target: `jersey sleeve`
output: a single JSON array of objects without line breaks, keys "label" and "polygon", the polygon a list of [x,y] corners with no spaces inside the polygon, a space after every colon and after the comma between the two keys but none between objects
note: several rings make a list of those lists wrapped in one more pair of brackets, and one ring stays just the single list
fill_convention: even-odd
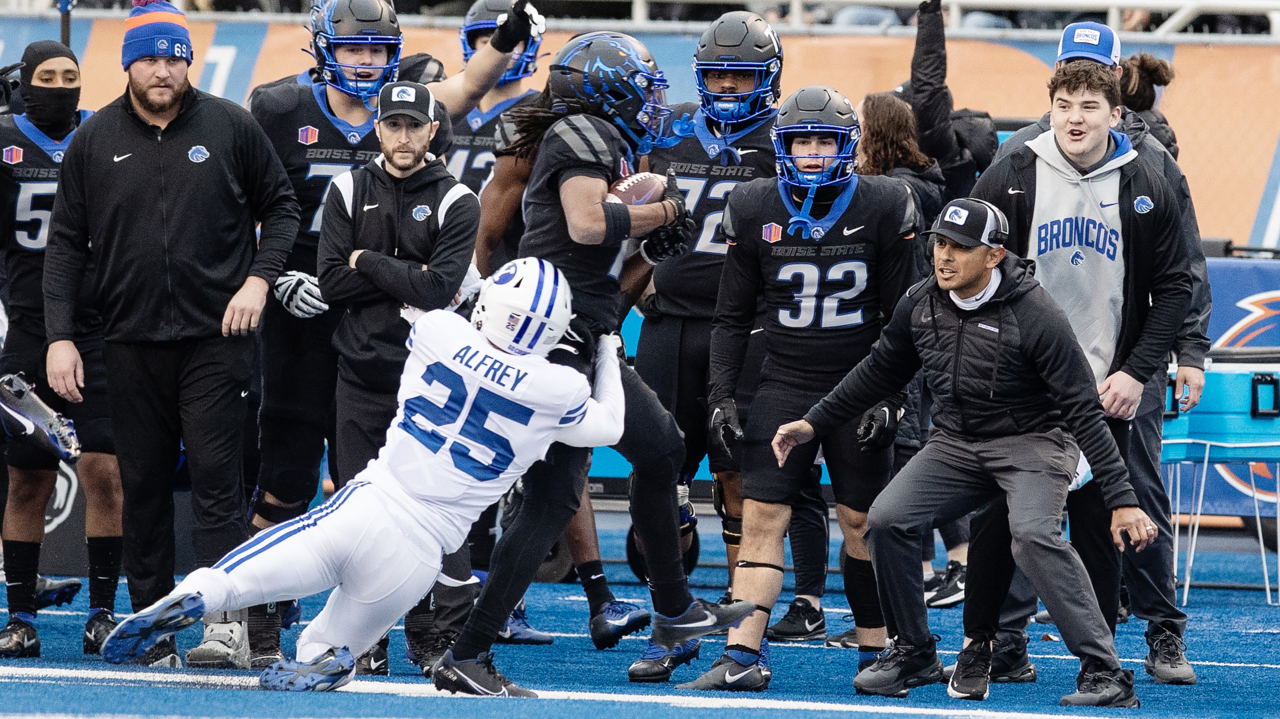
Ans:
[{"label": "jersey sleeve", "polygon": [[595,177],[609,183],[613,177],[617,159],[607,139],[585,115],[571,115],[551,125],[539,149],[537,163],[548,162],[555,170],[547,175],[555,185],[549,189],[558,192],[559,185],[569,178],[579,176]]}]

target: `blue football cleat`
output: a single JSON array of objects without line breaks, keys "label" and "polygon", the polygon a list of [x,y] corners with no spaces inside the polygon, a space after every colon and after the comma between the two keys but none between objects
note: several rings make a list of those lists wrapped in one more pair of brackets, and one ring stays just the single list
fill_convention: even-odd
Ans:
[{"label": "blue football cleat", "polygon": [[34,387],[20,375],[8,374],[0,376],[0,424],[9,437],[25,437],[43,449],[64,460],[73,462],[79,458],[81,449],[72,421],[57,413],[35,394]]},{"label": "blue football cleat", "polygon": [[34,597],[35,607],[37,611],[53,606],[61,606],[71,603],[82,588],[82,581],[76,578],[57,580],[38,575],[34,591]]},{"label": "blue football cleat", "polygon": [[508,618],[503,628],[496,638],[496,642],[501,644],[524,645],[549,645],[553,643],[554,637],[531,626],[528,619],[525,603],[522,599]]},{"label": "blue football cleat", "polygon": [[692,639],[671,650],[665,649],[650,641],[642,657],[631,665],[628,671],[629,681],[640,683],[658,683],[668,681],[676,668],[685,664],[689,664],[699,656],[701,644],[700,639]]},{"label": "blue football cleat", "polygon": [[123,619],[102,643],[101,654],[108,663],[121,664],[134,663],[145,655],[149,649],[161,641],[198,622],[205,614],[205,604],[199,594],[191,593],[166,597],[147,608]]},{"label": "blue football cleat", "polygon": [[288,659],[275,662],[264,670],[260,676],[259,684],[264,690],[301,692],[308,691],[331,691],[349,683],[355,675],[355,659],[346,647],[329,650],[311,662],[305,663]]},{"label": "blue football cleat", "polygon": [[652,617],[649,612],[630,603],[615,600],[605,605],[601,612],[590,619],[589,628],[592,641],[595,647],[600,650],[608,649],[617,646],[622,637],[635,633],[649,626]]}]

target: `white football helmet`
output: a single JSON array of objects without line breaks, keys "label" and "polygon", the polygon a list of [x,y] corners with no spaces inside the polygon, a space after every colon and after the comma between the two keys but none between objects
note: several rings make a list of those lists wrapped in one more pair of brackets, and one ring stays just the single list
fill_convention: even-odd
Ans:
[{"label": "white football helmet", "polygon": [[511,353],[545,356],[561,339],[573,319],[571,291],[566,277],[549,262],[536,258],[521,258],[507,263],[485,280],[472,315],[472,324],[497,347]]}]

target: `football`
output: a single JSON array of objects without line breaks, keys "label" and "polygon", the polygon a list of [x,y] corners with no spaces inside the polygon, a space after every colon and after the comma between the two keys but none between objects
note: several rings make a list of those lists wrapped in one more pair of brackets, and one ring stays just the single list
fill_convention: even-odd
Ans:
[{"label": "football", "polygon": [[655,173],[644,172],[630,175],[616,182],[609,190],[607,201],[620,202],[631,205],[641,205],[657,203],[663,200],[666,187],[666,178]]}]

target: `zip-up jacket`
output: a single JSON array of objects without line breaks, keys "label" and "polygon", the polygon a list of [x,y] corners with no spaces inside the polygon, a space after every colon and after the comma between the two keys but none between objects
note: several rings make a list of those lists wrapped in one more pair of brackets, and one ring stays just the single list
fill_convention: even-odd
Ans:
[{"label": "zip-up jacket", "polygon": [[[1121,370],[1145,385],[1165,363],[1178,331],[1187,317],[1191,298],[1191,278],[1176,196],[1158,172],[1138,156],[1120,166],[1118,205],[1124,272],[1123,300],[1116,346],[1107,375]],[[1037,153],[1026,145],[989,167],[974,187],[973,197],[990,202],[1002,210],[1009,221],[1010,235],[1005,248],[1022,257],[1027,257],[1033,237],[1033,216],[1036,207]]]},{"label": "zip-up jacket", "polygon": [[[92,280],[93,296],[102,309],[106,340],[128,342],[168,341],[218,336],[228,303],[251,274],[273,284],[293,244],[299,221],[298,205],[282,165],[261,128],[246,111],[235,104],[191,88],[184,97],[179,115],[162,130],[137,115],[127,93],[88,119],[76,133],[64,157],[53,211],[44,269],[45,317],[49,342],[73,339],[77,296],[91,261],[97,268]],[[254,231],[261,222],[260,238]]]},{"label": "zip-up jacket", "polygon": [[[1192,301],[1188,312],[1178,329],[1174,347],[1179,365],[1203,369],[1211,342],[1207,334],[1212,307],[1212,297],[1196,214],[1188,183],[1175,158],[1150,131],[1149,127],[1139,114],[1124,108],[1120,123],[1116,129],[1128,136],[1137,154],[1159,173],[1173,190],[1181,213],[1181,239],[1190,264]],[[1025,146],[1027,142],[1051,129],[1047,112],[1038,123],[1020,129],[999,147],[995,159],[996,163]]]},{"label": "zip-up jacket", "polygon": [[932,277],[912,287],[900,301],[871,353],[805,416],[819,437],[855,418],[882,399],[903,388],[921,367],[933,396],[933,421],[936,427],[959,438],[976,441],[1063,429],[1072,434],[1089,462],[1109,508],[1138,505],[1113,436],[1107,428],[1092,373],[1064,312],[1032,276],[1034,265],[1009,253],[1000,264],[1002,279],[993,298],[972,312],[960,310]]},{"label": "zip-up jacket", "polygon": [[[331,305],[346,309],[332,342],[339,355],[339,373],[344,379],[378,392],[395,393],[408,352],[407,344],[412,318],[401,317],[404,307],[425,311],[445,308],[454,298],[466,273],[474,247],[479,218],[479,201],[472,192],[451,176],[441,161],[431,158],[423,169],[402,180],[387,174],[381,156],[365,166],[336,177],[326,202],[319,243],[319,278],[322,294]],[[354,250],[362,250],[353,269],[348,265],[350,256]]]}]

